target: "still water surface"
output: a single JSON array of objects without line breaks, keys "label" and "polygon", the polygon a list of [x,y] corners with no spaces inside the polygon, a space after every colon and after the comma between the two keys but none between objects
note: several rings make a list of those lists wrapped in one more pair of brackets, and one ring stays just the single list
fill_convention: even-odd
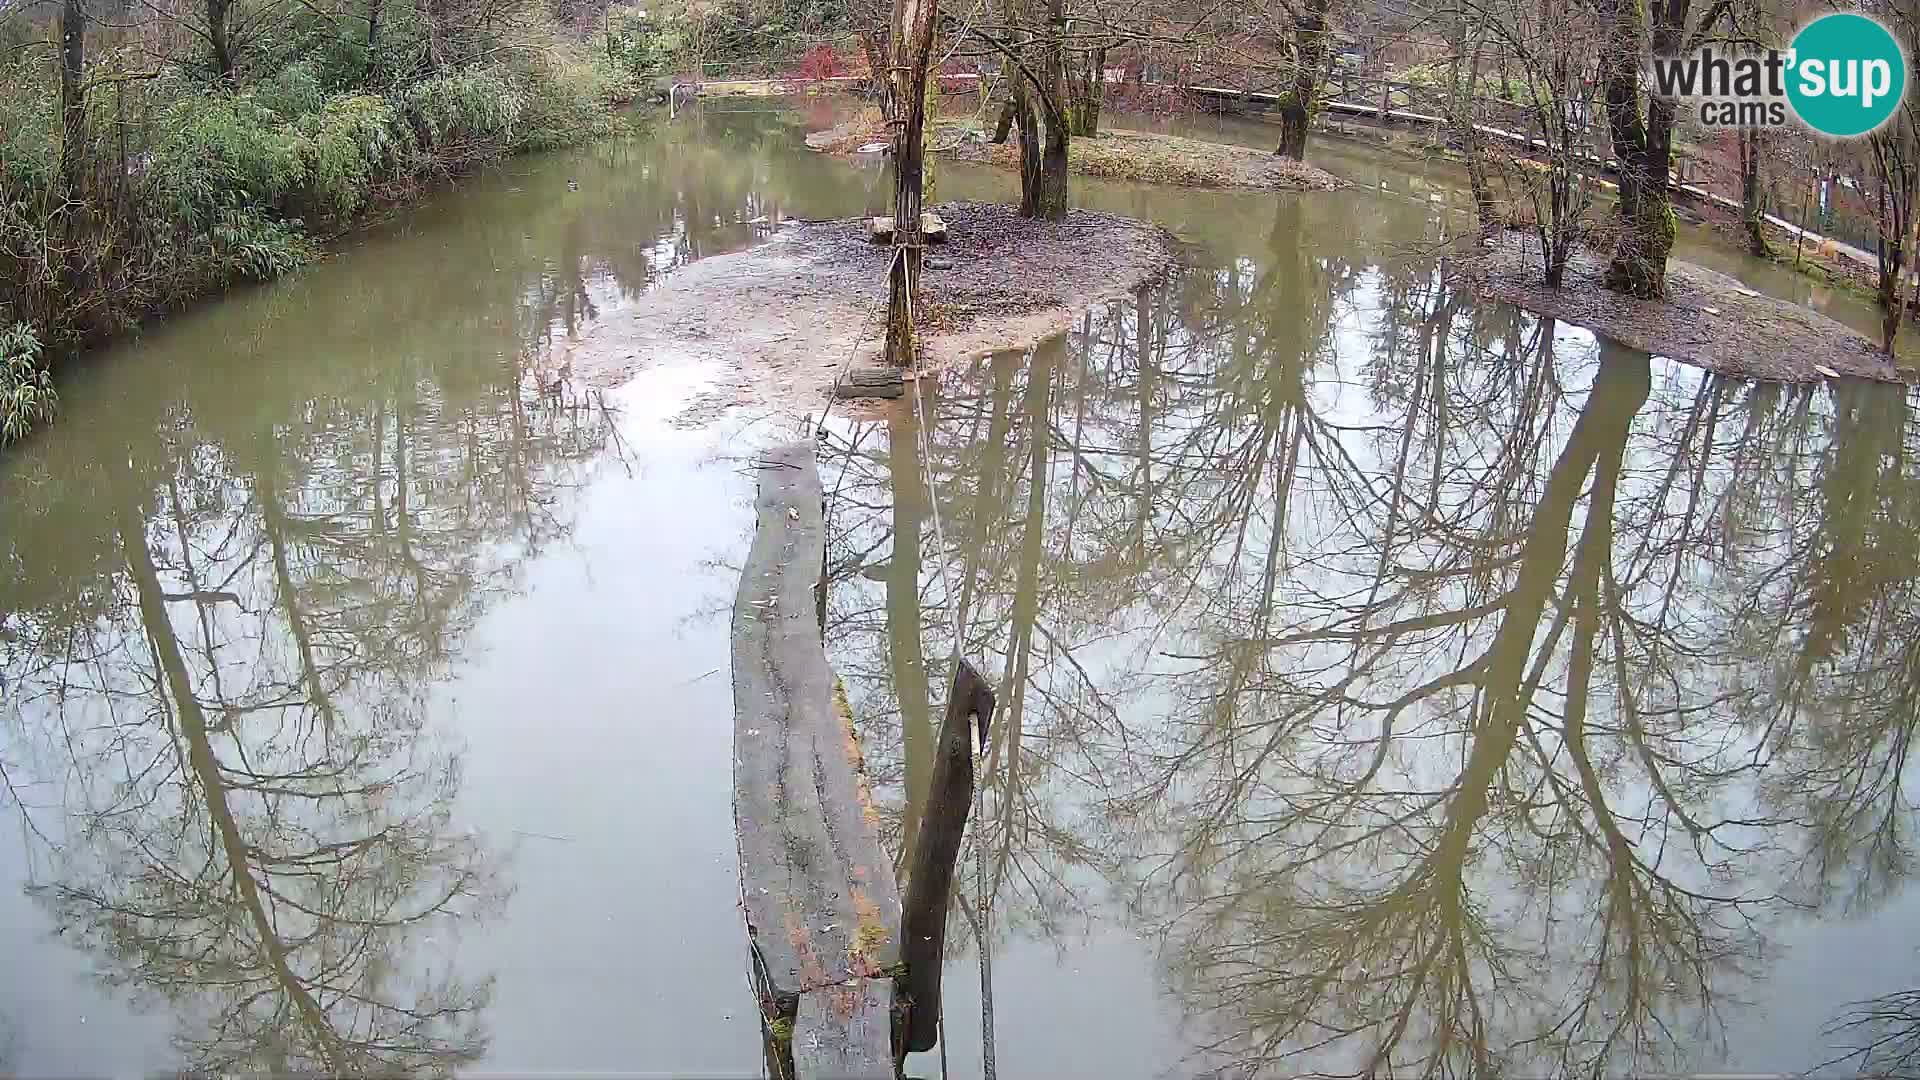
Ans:
[{"label": "still water surface", "polygon": [[[988,894],[997,1065],[1006,1076],[1417,1071],[1807,1070],[1852,1046],[1846,1003],[1913,987],[1920,906],[1908,884],[1914,808],[1906,758],[1920,689],[1920,525],[1907,398],[1883,387],[1783,388],[1715,379],[1447,289],[1426,249],[1461,200],[1445,171],[1331,144],[1316,156],[1360,186],[1331,196],[1211,194],[1085,184],[1082,203],[1162,221],[1194,241],[1191,265],[1035,350],[950,374],[925,394],[926,457],[912,411],[835,424],[823,464],[830,506],[829,651],[853,701],[896,851],[911,832],[953,640],[1001,686],[993,769],[960,888]],[[0,462],[0,807],[0,1070],[64,1077],[171,1069],[758,1074],[761,1058],[735,897],[725,616],[751,528],[749,454],[793,422],[739,411],[689,425],[681,409],[722,373],[660,364],[606,393],[567,378],[571,342],[678,265],[752,243],[768,218],[853,214],[885,199],[880,174],[799,150],[802,115],[713,110],[626,143],[513,163],[397,221],[313,272],[172,319],[69,377],[62,421]],[[981,1072],[975,924],[956,915],[946,1018],[953,1075]],[[1003,197],[1004,176],[949,168],[940,197]],[[1720,255],[1759,289],[1788,284]],[[1849,322],[1873,315],[1818,296]]]}]

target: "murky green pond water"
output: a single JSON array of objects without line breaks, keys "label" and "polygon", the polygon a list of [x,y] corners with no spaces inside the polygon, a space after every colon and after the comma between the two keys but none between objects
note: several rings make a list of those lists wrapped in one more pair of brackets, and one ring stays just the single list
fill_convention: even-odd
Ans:
[{"label": "murky green pond water", "polygon": [[[1920,896],[1908,887],[1915,810],[1907,757],[1920,695],[1920,494],[1906,397],[1876,386],[1793,389],[1725,381],[1447,290],[1425,254],[1460,195],[1445,171],[1329,144],[1315,156],[1362,186],[1330,196],[1207,194],[1085,184],[1083,202],[1164,222],[1194,240],[1193,265],[1035,350],[948,375],[912,411],[834,424],[823,466],[831,501],[829,647],[863,729],[894,845],[911,825],[954,639],[1001,687],[994,770],[960,880],[969,900],[989,892],[995,1059],[1003,1076],[1184,1076],[1376,1071],[1803,1071],[1846,1050],[1846,1003],[1915,986]],[[62,421],[0,462],[0,953],[0,1071],[59,1077],[173,1070],[758,1075],[761,1061],[735,882],[726,614],[751,526],[747,455],[791,420],[736,412],[690,427],[680,413],[719,373],[660,364],[604,394],[567,378],[571,342],[680,264],[751,243],[771,219],[853,213],[884,200],[880,174],[799,150],[801,115],[713,110],[633,142],[511,164],[391,224],[311,273],[174,318],[68,376]],[[981,1074],[978,938],[964,919],[953,934],[946,1019],[952,1075]],[[1000,197],[1004,176],[946,169],[940,197]],[[1793,284],[1716,255],[1762,289]],[[1872,312],[1820,297],[1868,328]]]}]

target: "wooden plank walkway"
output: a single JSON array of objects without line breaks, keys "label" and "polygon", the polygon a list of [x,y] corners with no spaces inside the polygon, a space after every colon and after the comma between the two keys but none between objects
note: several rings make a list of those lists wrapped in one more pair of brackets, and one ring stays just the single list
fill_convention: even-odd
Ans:
[{"label": "wooden plank walkway", "polygon": [[824,557],[823,492],[810,442],[767,450],[754,464],[758,470],[757,527],[733,610],[732,655],[735,708],[735,808],[745,915],[773,1069],[801,1080],[880,1080],[894,1076],[891,1042],[892,977],[900,960],[901,905],[893,868],[881,846],[852,720],[825,659],[816,591]]}]

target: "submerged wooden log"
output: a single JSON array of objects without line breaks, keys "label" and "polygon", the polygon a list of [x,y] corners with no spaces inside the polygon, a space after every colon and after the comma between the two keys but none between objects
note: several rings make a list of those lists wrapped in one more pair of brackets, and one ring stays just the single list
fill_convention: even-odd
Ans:
[{"label": "submerged wooden log", "polygon": [[836,383],[835,392],[838,398],[898,398],[905,393],[904,370],[899,368],[857,368],[848,370],[845,376]]},{"label": "submerged wooden log", "polygon": [[[850,983],[803,994],[795,1023],[792,1050],[795,1076],[804,1080],[841,1080],[845,1078],[894,1077],[895,1071],[890,1048],[893,983],[891,979],[857,979]],[[831,1031],[835,1037],[818,1037]]]},{"label": "submerged wooden log", "polygon": [[982,749],[986,744],[995,702],[994,693],[967,661],[958,660],[937,740],[932,776],[911,863],[903,922],[903,957],[906,967],[901,988],[906,1001],[899,1051],[925,1051],[936,1045],[940,1004],[942,964],[949,898],[965,825],[973,796],[974,776],[968,719],[973,717]]},{"label": "submerged wooden log", "polygon": [[887,1007],[892,995],[891,975],[899,959],[900,902],[891,864],[881,847],[850,712],[835,685],[824,654],[815,591],[824,550],[823,496],[810,442],[770,450],[758,462],[757,532],[742,574],[733,613],[732,651],[735,710],[735,812],[745,916],[769,1046],[770,1066],[802,1079],[873,1080],[893,1076]]}]

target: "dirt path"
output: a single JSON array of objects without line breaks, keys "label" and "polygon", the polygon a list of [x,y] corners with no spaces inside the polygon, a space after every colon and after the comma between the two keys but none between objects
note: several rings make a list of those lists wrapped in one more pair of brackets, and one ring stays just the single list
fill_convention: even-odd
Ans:
[{"label": "dirt path", "polygon": [[1451,274],[1474,292],[1583,327],[1632,347],[1732,376],[1786,382],[1816,381],[1825,377],[1822,366],[1837,375],[1900,383],[1920,380],[1920,373],[1899,370],[1871,339],[1812,309],[1754,292],[1732,277],[1677,259],[1668,263],[1668,298],[1656,301],[1636,300],[1603,288],[1605,257],[1582,248],[1567,265],[1565,286],[1556,290],[1543,285],[1538,240],[1510,231],[1499,236],[1490,247],[1455,258]]},{"label": "dirt path", "polygon": [[[698,261],[593,328],[571,352],[576,373],[596,380],[618,379],[658,360],[711,362],[721,373],[718,387],[696,403],[690,421],[734,403],[767,407],[797,416],[821,413],[836,376],[847,362],[877,363],[887,268],[893,249],[867,242],[864,218],[790,224],[756,248]],[[1082,311],[1105,300],[1130,294],[1172,265],[1178,244],[1165,230],[1123,217],[1075,209],[1061,225],[1023,220],[1008,205],[957,203],[934,208],[948,223],[952,240],[932,248],[921,295],[930,303],[923,315],[925,366],[942,368],[1002,350],[1021,349],[1067,329]]]}]

